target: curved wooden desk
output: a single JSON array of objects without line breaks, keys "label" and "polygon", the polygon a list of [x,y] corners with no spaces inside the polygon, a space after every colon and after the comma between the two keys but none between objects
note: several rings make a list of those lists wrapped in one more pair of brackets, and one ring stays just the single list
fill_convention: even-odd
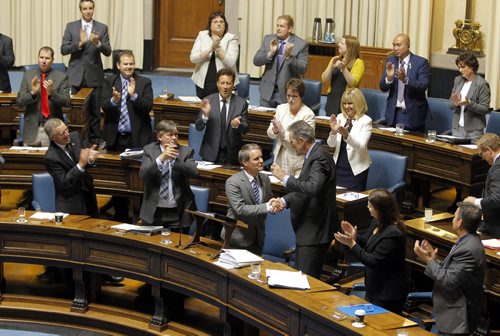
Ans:
[{"label": "curved wooden desk", "polygon": [[[427,335],[422,329],[410,328],[416,324],[392,313],[367,316],[365,329],[355,329],[349,319],[337,321],[331,316],[336,306],[362,302],[359,298],[351,297],[335,291],[333,287],[313,278],[308,278],[312,289],[303,291],[270,288],[267,284],[247,278],[248,269],[225,270],[214,265],[209,258],[216,250],[202,246],[183,250],[171,245],[160,244],[161,236],[119,235],[109,228],[114,222],[86,218],[82,216],[68,216],[62,225],[57,225],[52,222],[31,220],[25,224],[15,223],[16,213],[12,211],[0,217],[0,262],[32,263],[65,267],[73,269],[76,288],[71,310],[85,314],[90,305],[86,290],[89,286],[83,275],[84,271],[118,275],[146,282],[152,285],[155,299],[155,314],[150,321],[150,327],[159,330],[168,327],[168,318],[161,289],[167,289],[198,298],[220,308],[222,321],[226,321],[229,315],[235,316],[248,323],[277,335],[395,335],[395,328],[407,326],[411,335]],[[262,268],[290,269],[283,265],[265,261]],[[189,242],[189,236],[182,235],[183,243]],[[172,241],[176,242],[180,236],[173,234]]]}]

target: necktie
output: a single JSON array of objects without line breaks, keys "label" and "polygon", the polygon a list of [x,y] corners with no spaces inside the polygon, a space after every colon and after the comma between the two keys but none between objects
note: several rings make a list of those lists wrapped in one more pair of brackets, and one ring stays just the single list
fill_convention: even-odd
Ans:
[{"label": "necktie", "polygon": [[259,188],[257,183],[257,179],[255,176],[252,181],[252,186],[255,202],[257,204],[261,203],[260,202],[260,197]]},{"label": "necktie", "polygon": [[284,40],[280,40],[279,42],[278,55],[278,70],[281,66],[283,61],[283,54],[285,42]]},{"label": "necktie", "polygon": [[65,146],[65,152],[70,159],[74,162],[75,162],[75,158],[73,157],[73,153],[69,144]]},{"label": "necktie", "polygon": [[118,129],[119,132],[123,132],[127,131],[128,126],[129,122],[129,118],[127,106],[128,86],[128,81],[124,81],[122,86],[121,103],[119,122]]},{"label": "necktie", "polygon": [[91,34],[90,28],[90,24],[87,24],[84,26],[87,37],[87,39],[90,39],[90,32]]},{"label": "necktie", "polygon": [[[399,102],[403,102],[404,98],[404,93],[405,87],[404,83],[400,80],[398,80],[398,90],[397,99]],[[401,60],[399,69],[404,69],[404,64],[405,64],[404,60]]]},{"label": "necktie", "polygon": [[346,122],[344,126],[344,129],[345,127],[348,131],[349,130],[352,124],[352,122],[351,118],[347,118]]},{"label": "necktie", "polygon": [[45,119],[49,118],[50,114],[49,104],[48,99],[48,95],[47,91],[43,85],[46,77],[46,73],[41,73],[41,79],[42,77],[41,84],[41,112],[43,116]]},{"label": "necktie", "polygon": [[221,119],[221,146],[219,147],[224,148],[227,146],[227,133],[226,135],[227,129],[226,113],[227,114],[226,100],[222,99]]},{"label": "necktie", "polygon": [[160,198],[163,199],[168,199],[169,195],[169,186],[170,166],[170,160],[166,160],[163,164],[161,172]]}]

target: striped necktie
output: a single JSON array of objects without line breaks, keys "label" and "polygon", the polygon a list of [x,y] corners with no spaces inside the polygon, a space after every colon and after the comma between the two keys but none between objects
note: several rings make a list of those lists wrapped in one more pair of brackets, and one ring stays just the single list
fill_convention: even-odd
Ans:
[{"label": "striped necktie", "polygon": [[128,128],[129,120],[128,110],[127,108],[128,86],[128,79],[123,82],[122,88],[121,101],[120,114],[118,127],[118,131],[121,132],[126,132]]},{"label": "striped necktie", "polygon": [[161,200],[162,199],[168,199],[169,195],[169,187],[170,167],[170,160],[166,160],[163,164],[161,172],[161,180],[160,191],[159,191]]},{"label": "striped necktie", "polygon": [[257,177],[254,177],[251,183],[252,185],[253,192],[256,205],[260,203],[260,194],[258,185],[257,181]]}]

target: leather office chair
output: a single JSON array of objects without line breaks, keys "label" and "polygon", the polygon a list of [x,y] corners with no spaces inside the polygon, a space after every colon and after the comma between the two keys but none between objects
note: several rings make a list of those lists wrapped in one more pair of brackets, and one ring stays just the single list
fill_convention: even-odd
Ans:
[{"label": "leather office chair", "polygon": [[247,73],[239,73],[237,74],[239,81],[239,83],[236,88],[238,96],[239,96],[247,100],[249,99],[250,91],[250,75]]},{"label": "leather office chair", "polygon": [[303,99],[303,103],[311,109],[315,114],[315,115],[319,115],[319,113],[321,106],[321,95],[322,85],[321,81],[311,80],[307,79],[303,79],[305,86],[305,93]]},{"label": "leather office chair", "polygon": [[428,97],[427,100],[429,105],[430,115],[427,119],[425,126],[425,130],[435,130],[437,134],[451,134],[452,126],[454,111],[449,108],[447,99]]},{"label": "leather office chair", "polygon": [[[66,71],[66,67],[64,63],[53,63],[51,68],[65,73]],[[39,65],[37,64],[32,64],[28,65],[23,65],[24,71],[34,70],[35,69],[39,69]]]},{"label": "leather office chair", "polygon": [[363,94],[367,103],[368,108],[367,115],[370,116],[373,122],[382,123],[385,119],[386,103],[388,94],[378,90],[366,88],[360,88]]},{"label": "leather office chair", "polygon": [[56,212],[55,199],[55,191],[54,182],[52,177],[49,173],[45,172],[43,173],[38,173],[32,174],[32,180],[33,196],[32,207],[36,210],[40,210],[46,212]]},{"label": "leather office chair", "polygon": [[19,122],[18,133],[16,138],[14,141],[14,145],[22,146],[23,144],[23,138],[24,120],[24,112],[20,112],[22,113],[19,113]]},{"label": "leather office chair", "polygon": [[188,137],[188,146],[194,149],[194,158],[197,162],[202,160],[200,153],[201,142],[202,143],[205,130],[201,131],[197,131],[194,123],[190,123],[192,124],[189,124]]},{"label": "leather office chair", "polygon": [[492,111],[490,114],[485,131],[485,132],[490,133],[494,133],[498,135],[500,135],[500,111]]},{"label": "leather office chair", "polygon": [[268,214],[265,225],[265,238],[262,257],[266,259],[275,262],[280,262],[289,263],[289,259],[295,248],[296,241],[295,240],[295,235],[290,218],[290,210],[285,208],[282,212],[275,214]]},{"label": "leather office chair", "polygon": [[[195,201],[197,209],[202,212],[207,212],[208,210],[210,195],[210,188],[197,186],[193,185],[189,185],[195,197]],[[196,223],[194,220],[190,228],[189,233],[191,235],[193,235],[195,229]]]},{"label": "leather office chair", "polygon": [[396,196],[401,191],[405,188],[406,184],[405,179],[405,175],[408,157],[397,154],[378,150],[369,150],[369,154],[372,162],[368,173],[366,190],[381,188],[387,189]]}]

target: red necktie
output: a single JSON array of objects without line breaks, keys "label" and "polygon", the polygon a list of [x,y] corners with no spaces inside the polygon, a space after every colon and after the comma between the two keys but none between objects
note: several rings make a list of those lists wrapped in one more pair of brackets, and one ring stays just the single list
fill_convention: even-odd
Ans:
[{"label": "red necktie", "polygon": [[48,94],[43,84],[45,80],[46,75],[45,73],[41,73],[42,80],[41,83],[41,110],[43,117],[47,119],[50,115],[50,112],[48,98]]}]

